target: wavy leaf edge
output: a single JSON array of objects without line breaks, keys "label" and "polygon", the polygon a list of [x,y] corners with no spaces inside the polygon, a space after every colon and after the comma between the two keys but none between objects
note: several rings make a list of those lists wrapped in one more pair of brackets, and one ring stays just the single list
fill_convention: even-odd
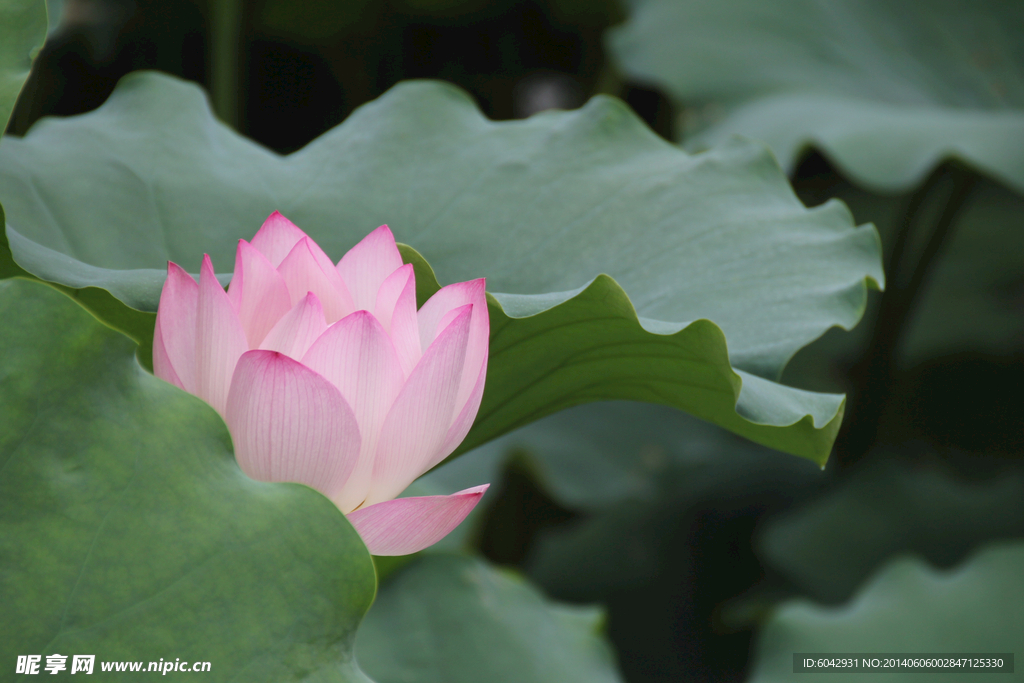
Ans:
[{"label": "wavy leaf edge", "polygon": [[[951,163],[963,166],[1010,189],[1018,195],[1024,195],[1024,182],[1011,171],[1007,163],[984,158],[983,144],[975,134],[949,140],[909,155],[900,169],[868,168],[862,160],[849,153],[847,148],[865,136],[865,127],[836,120],[825,120],[796,134],[777,132],[774,137],[782,143],[773,151],[783,171],[790,177],[805,158],[817,152],[843,176],[859,187],[881,195],[891,195],[909,192],[919,187],[941,165]],[[911,125],[923,118],[935,127],[983,128],[1006,128],[1006,138],[1013,139],[1013,130],[1024,134],[1024,117],[1017,112],[989,111],[983,110],[964,112],[949,108],[903,105],[805,93],[777,93],[740,101],[730,108],[724,118],[682,142],[682,147],[691,153],[698,153],[733,138],[764,143],[750,132],[749,122],[776,119],[779,111],[810,107],[839,109],[853,107],[870,114],[871,119],[887,118],[895,131]],[[770,124],[763,129],[780,128]]]},{"label": "wavy leaf edge", "polygon": [[[494,328],[500,331],[508,321],[558,314],[584,297],[597,297],[612,303],[618,318],[636,326],[638,334],[656,338],[678,338],[705,326],[716,341],[717,362],[729,367],[733,403],[738,421],[727,427],[758,443],[765,443],[767,439],[758,428],[783,429],[803,424],[818,435],[818,444],[801,449],[797,454],[824,464],[839,427],[845,406],[845,396],[837,394],[819,394],[828,404],[827,409],[774,421],[759,420],[750,409],[753,394],[771,387],[779,388],[790,397],[816,393],[785,386],[732,367],[725,334],[714,321],[703,318],[681,324],[639,317],[624,289],[610,276],[600,273],[584,286],[573,290],[534,295],[487,293],[491,314],[496,319]],[[5,222],[5,232],[0,244],[0,278],[19,277],[40,281],[68,295],[104,324],[127,335],[139,345],[137,356],[143,367],[152,372],[152,347],[155,312],[144,310],[125,302],[124,297],[139,305],[141,297],[132,298],[132,293],[114,291],[97,283],[123,279],[127,275],[142,272],[151,286],[162,285],[163,273],[152,269],[137,271],[114,271],[85,264],[73,258],[42,246],[23,236]],[[420,305],[441,287],[429,262],[411,246],[400,244],[404,261],[413,264],[417,274],[417,297]],[[559,410],[588,401],[583,397],[547,409],[491,436],[487,440]],[[868,274],[856,287],[863,302],[856,315],[857,321],[862,316],[868,289],[881,289],[885,284]],[[46,266],[45,258],[70,266],[71,277],[62,277]],[[468,439],[455,453],[455,457],[485,442]],[[217,276],[224,285],[231,280],[228,273]],[[833,325],[848,330],[853,326]]]}]

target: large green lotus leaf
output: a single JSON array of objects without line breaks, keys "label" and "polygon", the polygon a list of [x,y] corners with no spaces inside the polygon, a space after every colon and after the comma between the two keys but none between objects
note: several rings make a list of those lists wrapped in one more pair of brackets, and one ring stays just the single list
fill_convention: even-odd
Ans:
[{"label": "large green lotus leaf", "polygon": [[35,53],[42,47],[47,31],[47,6],[43,0],[0,0],[0,130],[5,129],[19,94],[28,76]]},{"label": "large green lotus leaf", "polygon": [[251,481],[237,468],[225,424],[205,403],[149,375],[135,362],[133,342],[101,325],[63,295],[44,285],[15,278],[0,282],[0,463],[0,605],[0,658],[12,666],[17,654],[95,654],[97,674],[101,661],[179,659],[211,662],[210,681],[368,681],[351,659],[355,631],[375,592],[371,558],[356,533],[333,504],[315,491],[298,484],[269,484]]},{"label": "large green lotus leaf", "polygon": [[483,681],[498,683],[528,681],[535,683],[611,683],[620,681],[610,646],[603,637],[603,618],[599,609],[551,603],[539,591],[513,572],[497,569],[479,559],[452,555],[426,555],[400,569],[383,587],[357,634],[356,653],[361,666],[379,683],[472,683]]},{"label": "large green lotus leaf", "polygon": [[794,352],[833,325],[852,326],[864,310],[867,286],[882,281],[877,235],[871,227],[856,228],[841,203],[806,211],[765,148],[740,142],[693,157],[656,138],[619,101],[599,97],[579,111],[543,114],[522,122],[496,123],[485,120],[463,92],[441,83],[403,83],[301,151],[282,158],[252,143],[215,121],[199,88],[163,75],[140,72],[126,77],[105,105],[88,115],[40,121],[25,137],[0,144],[0,196],[8,215],[7,233],[16,263],[42,279],[73,287],[103,287],[134,310],[154,311],[167,258],[195,270],[204,251],[222,271],[231,269],[235,240],[250,237],[269,211],[280,209],[311,234],[336,259],[381,221],[424,255],[445,283],[486,275],[492,296],[491,365],[483,405],[466,449],[561,408],[590,400],[624,398],[674,404],[763,443],[820,460],[826,457],[841,415],[841,398],[796,391],[771,382]]},{"label": "large green lotus leaf", "polygon": [[846,600],[877,568],[894,555],[911,551],[938,565],[951,565],[980,543],[988,540],[1024,535],[1024,476],[1018,473],[983,482],[964,482],[936,470],[916,468],[887,459],[859,472],[824,497],[807,506],[771,520],[764,529],[758,542],[762,558],[819,601],[834,602]]},{"label": "large green lotus leaf", "polygon": [[621,67],[632,77],[660,85],[683,106],[688,145],[698,149],[739,133],[768,143],[788,171],[808,147],[818,148],[853,180],[875,191],[900,191],[916,186],[942,159],[955,158],[1024,193],[1024,6],[1014,0],[990,0],[968,3],[957,0],[918,0],[896,4],[878,0],[789,0],[767,3],[756,0],[729,0],[714,3],[677,0],[633,0],[630,21],[609,34],[609,44]]},{"label": "large green lotus leaf", "polygon": [[[915,559],[903,558],[889,564],[847,605],[830,609],[802,601],[786,603],[775,613],[760,634],[751,683],[770,683],[808,681],[808,674],[793,673],[793,653],[1016,653],[1024,651],[1024,588],[1024,543],[1014,543],[987,548],[953,571],[939,571]],[[919,674],[929,681],[959,683],[999,680],[1020,680],[1020,661],[1014,661],[1016,675],[975,673],[965,668],[951,669],[949,673]],[[877,672],[869,674],[839,673],[810,675],[814,681],[893,683],[916,679],[915,674]]]}]

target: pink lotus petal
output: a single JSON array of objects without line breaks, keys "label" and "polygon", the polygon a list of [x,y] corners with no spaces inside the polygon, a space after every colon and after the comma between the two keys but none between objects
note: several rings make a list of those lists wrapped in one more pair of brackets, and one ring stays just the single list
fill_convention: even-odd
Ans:
[{"label": "pink lotus petal", "polygon": [[387,225],[383,225],[373,231],[346,253],[337,265],[337,269],[351,292],[356,309],[374,310],[380,286],[388,276],[403,265],[401,256],[396,246],[394,238]]},{"label": "pink lotus petal", "polygon": [[271,329],[292,307],[287,286],[275,267],[260,251],[244,240],[239,240],[233,277],[228,290],[228,297],[237,312],[250,348],[257,348]]},{"label": "pink lotus petal", "polygon": [[158,322],[154,332],[153,347],[153,357],[154,375],[179,388],[187,390],[184,384],[175,371],[169,359],[163,340],[158,317]]},{"label": "pink lotus petal", "polygon": [[163,287],[157,314],[154,335],[154,354],[153,359],[155,375],[191,393],[196,393],[196,313],[199,287],[193,278],[175,263],[168,262],[168,278]]},{"label": "pink lotus petal", "polygon": [[456,400],[465,358],[473,306],[467,304],[460,314],[438,337],[423,356],[409,377],[388,414],[383,426],[374,462],[370,491],[364,504],[371,505],[395,497],[426,469],[426,465],[443,445],[454,418]]},{"label": "pink lotus petal", "polygon": [[418,315],[421,344],[424,349],[431,343],[438,332],[444,329],[456,309],[467,304],[473,304],[474,310],[466,356],[464,373],[457,400],[459,410],[466,405],[477,384],[481,369],[485,370],[488,356],[489,340],[489,317],[485,289],[485,280],[481,279],[448,285],[434,294],[419,311]]},{"label": "pink lotus petal", "polygon": [[354,413],[337,388],[318,374],[282,354],[273,351],[253,350],[242,355],[235,371],[227,404],[226,420],[234,442],[236,457],[243,471],[252,478],[262,481],[304,483],[332,499],[342,489],[354,466],[360,449],[360,436]]},{"label": "pink lotus petal", "polygon": [[403,555],[417,552],[438,542],[454,529],[474,509],[489,485],[481,485],[446,496],[409,497],[390,500],[356,510],[346,515],[373,555]]},{"label": "pink lotus petal", "polygon": [[196,394],[216,409],[224,417],[231,378],[239,357],[248,350],[247,340],[238,316],[227,295],[216,278],[209,256],[205,255],[201,268],[196,319]]},{"label": "pink lotus petal", "polygon": [[291,306],[295,305],[309,292],[314,292],[322,303],[327,323],[330,324],[355,311],[348,289],[332,262],[314,241],[307,237],[299,241],[278,268],[286,283],[291,296]]},{"label": "pink lotus petal", "polygon": [[298,242],[308,236],[278,211],[274,211],[266,220],[251,241],[252,246],[262,253],[276,269]]},{"label": "pink lotus petal", "polygon": [[378,291],[374,309],[374,314],[391,338],[399,357],[405,377],[409,375],[422,354],[418,326],[418,319],[416,307],[416,287],[414,270],[412,264],[406,264],[392,273],[381,285]]},{"label": "pink lotus petal", "polygon": [[302,359],[303,364],[322,375],[339,389],[342,395],[354,409],[363,442],[359,462],[349,482],[336,502],[345,513],[362,504],[369,487],[373,464],[373,457],[385,418],[401,389],[405,378],[392,342],[377,319],[369,312],[360,310],[348,316],[332,326],[316,340]]},{"label": "pink lotus petal", "polygon": [[309,292],[302,300],[279,320],[260,345],[260,349],[277,351],[299,361],[310,347],[328,328],[320,301],[313,292]]},{"label": "pink lotus petal", "polygon": [[425,471],[432,468],[441,462],[461,444],[470,430],[476,418],[482,399],[486,377],[486,362],[479,372],[477,382],[467,401],[462,407],[450,428],[443,444],[434,456],[427,461]]}]

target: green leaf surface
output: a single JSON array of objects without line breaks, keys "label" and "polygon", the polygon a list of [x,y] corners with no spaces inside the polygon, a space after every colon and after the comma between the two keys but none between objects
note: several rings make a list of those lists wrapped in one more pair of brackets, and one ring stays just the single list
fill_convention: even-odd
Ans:
[{"label": "green leaf surface", "polygon": [[[22,255],[20,261],[30,268],[40,261],[45,262],[50,259],[66,262],[68,267],[66,272],[70,275],[63,284],[39,278],[30,273],[13,260],[11,248],[6,230],[0,232],[0,280],[16,277],[43,282],[71,297],[105,324],[129,336],[138,344],[137,357],[142,365],[152,372],[152,347],[156,313],[136,310],[116,299],[104,286],[106,280],[98,281],[89,277],[89,269],[82,264],[65,256],[47,251],[13,231],[10,234]],[[0,227],[5,227],[6,215],[0,205]],[[73,277],[76,272],[80,274],[79,278]],[[75,284],[69,286],[67,280]],[[94,287],[89,283],[98,283]]]},{"label": "green leaf surface", "polygon": [[379,683],[519,683],[612,683],[620,681],[611,649],[603,637],[603,616],[598,608],[569,606],[549,601],[535,588],[514,572],[497,569],[479,559],[449,555],[426,555],[402,568],[384,585],[358,633],[356,648],[359,663]]},{"label": "green leaf surface", "polygon": [[892,460],[883,460],[860,472],[824,497],[804,507],[769,521],[758,541],[761,558],[817,600],[831,603],[845,601],[873,573],[890,558],[901,553],[915,553],[940,566],[949,566],[960,559],[978,544],[993,539],[1024,536],[1024,475],[1011,472],[997,479],[975,483],[958,480],[940,471],[917,468]]},{"label": "green leaf surface", "polygon": [[[848,605],[828,609],[798,600],[786,604],[772,617],[760,635],[751,683],[778,683],[784,681],[808,681],[808,674],[793,673],[793,653],[1016,653],[1024,651],[1024,569],[1024,544],[1018,543],[989,547],[952,571],[938,571],[915,559],[903,558],[888,564]],[[967,683],[975,681],[1019,680],[1021,663],[1015,660],[1015,674],[974,673],[968,669],[951,669],[949,673],[856,673],[810,674],[814,681],[893,683],[921,678],[940,683]]]},{"label": "green leaf surface", "polygon": [[128,75],[103,107],[81,117],[42,120],[24,137],[0,145],[0,188],[14,260],[40,278],[74,287],[102,285],[118,299],[138,311],[154,311],[167,258],[195,271],[205,251],[222,272],[231,268],[237,238],[250,238],[267,214],[278,208],[309,233],[335,259],[382,221],[423,254],[444,284],[486,275],[492,298],[491,362],[483,406],[465,449],[556,410],[590,400],[624,398],[674,404],[756,440],[821,461],[826,457],[841,416],[841,397],[796,391],[773,382],[792,353],[833,325],[854,326],[865,306],[867,286],[882,281],[877,236],[871,227],[855,228],[845,207],[833,202],[810,212],[797,200],[767,150],[739,142],[692,158],[655,137],[619,101],[598,97],[580,111],[543,114],[522,122],[494,123],[483,118],[464,92],[440,83],[416,82],[399,85],[299,152],[281,158],[217,123],[198,87],[154,72]]},{"label": "green leaf surface", "polygon": [[[0,605],[0,660],[11,663],[21,654],[95,654],[97,674],[102,661],[210,661],[210,681],[368,681],[351,659],[355,629],[374,596],[375,582],[370,557],[355,531],[330,501],[302,484],[264,484],[248,479],[235,464],[227,428],[209,405],[146,373],[135,361],[133,342],[104,327],[61,294],[41,284],[14,278],[0,282],[0,511]],[[141,673],[138,680],[156,680],[156,674]]]},{"label": "green leaf surface", "polygon": [[609,46],[626,74],[662,87],[685,108],[683,122],[689,148],[700,149],[739,134],[768,143],[789,172],[808,148],[818,149],[859,185],[878,192],[904,191],[918,185],[941,160],[956,159],[1024,193],[1024,6],[1014,0],[990,0],[968,3],[951,0],[918,0],[896,4],[877,0],[788,0],[770,3],[748,0],[706,3],[671,0],[634,0],[629,22],[609,33]]},{"label": "green leaf surface", "polygon": [[21,90],[28,77],[35,54],[41,47],[47,33],[47,8],[44,0],[0,0],[0,131],[5,129]]}]

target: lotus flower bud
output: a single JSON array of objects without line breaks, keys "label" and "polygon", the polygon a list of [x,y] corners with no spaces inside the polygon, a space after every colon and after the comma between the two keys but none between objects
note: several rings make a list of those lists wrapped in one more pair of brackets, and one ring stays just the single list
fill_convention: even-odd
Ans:
[{"label": "lotus flower bud", "polygon": [[170,262],[156,320],[153,362],[157,376],[205,400],[223,417],[231,433],[238,462],[245,474],[260,481],[304,483],[326,495],[345,513],[374,555],[398,555],[416,552],[444,538],[475,507],[488,485],[445,496],[395,498],[414,480],[447,457],[467,435],[480,406],[487,368],[489,324],[483,279],[444,286],[417,311],[414,267],[403,263],[389,227],[381,225],[334,264],[314,241],[277,211],[268,218],[250,243],[239,240],[233,278],[226,293],[217,280],[209,256],[204,257],[198,283],[179,266]]}]

